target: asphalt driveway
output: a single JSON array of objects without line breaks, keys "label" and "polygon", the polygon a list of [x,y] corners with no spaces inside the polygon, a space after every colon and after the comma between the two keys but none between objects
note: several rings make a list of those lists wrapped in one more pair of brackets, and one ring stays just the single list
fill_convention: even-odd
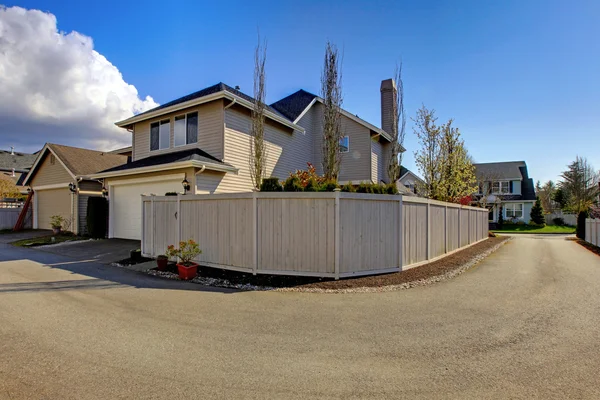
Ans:
[{"label": "asphalt driveway", "polygon": [[72,258],[76,260],[84,260],[97,262],[107,264],[125,259],[130,257],[130,251],[140,249],[140,241],[135,240],[115,239],[104,239],[100,240],[86,240],[74,242],[70,242],[49,246],[43,246],[37,250],[58,254]]},{"label": "asphalt driveway", "polygon": [[465,399],[512,398],[532,399],[600,398],[599,376],[600,366],[600,258],[572,242],[556,238],[517,237],[471,271],[444,283],[397,292],[358,294],[318,294],[218,291],[182,282],[167,281],[100,264],[0,244],[0,398],[20,399],[39,398],[87,399],[150,398],[159,399],[210,398],[234,399],[379,398]]}]

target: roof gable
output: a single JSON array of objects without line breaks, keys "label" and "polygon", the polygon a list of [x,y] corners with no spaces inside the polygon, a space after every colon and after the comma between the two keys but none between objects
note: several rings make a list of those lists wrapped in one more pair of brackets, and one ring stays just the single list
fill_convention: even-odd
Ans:
[{"label": "roof gable", "polygon": [[492,180],[496,179],[497,180],[516,180],[523,179],[522,173],[520,168],[523,167],[527,168],[525,161],[513,161],[509,162],[480,163],[474,164],[475,168],[475,173],[478,179]]},{"label": "roof gable", "polygon": [[42,166],[41,162],[49,152],[56,157],[56,158],[72,178],[87,176],[97,172],[118,166],[127,162],[127,156],[92,150],[68,146],[47,143],[39,153],[34,164],[25,179],[24,184],[29,184],[39,168]]},{"label": "roof gable", "polygon": [[296,121],[301,116],[305,110],[313,101],[317,96],[300,88],[300,90],[274,103],[269,106],[276,110],[281,114],[292,121]]}]

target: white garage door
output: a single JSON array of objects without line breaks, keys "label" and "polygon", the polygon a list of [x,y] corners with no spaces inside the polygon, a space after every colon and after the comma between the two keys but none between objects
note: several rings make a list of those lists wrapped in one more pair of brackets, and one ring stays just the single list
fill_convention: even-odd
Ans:
[{"label": "white garage door", "polygon": [[180,192],[182,189],[181,180],[166,181],[147,183],[123,185],[117,185],[113,187],[112,194],[112,206],[111,211],[113,214],[110,219],[112,224],[112,237],[119,238],[140,240],[142,227],[141,216],[141,195],[147,195],[154,194],[158,196],[163,196],[168,192]]}]

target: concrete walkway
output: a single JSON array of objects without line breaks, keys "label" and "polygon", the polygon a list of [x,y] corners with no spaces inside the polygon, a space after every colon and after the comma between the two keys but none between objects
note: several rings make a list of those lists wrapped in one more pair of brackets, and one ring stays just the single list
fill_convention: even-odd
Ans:
[{"label": "concrete walkway", "polygon": [[403,398],[430,399],[533,399],[600,399],[598,376],[600,369],[600,258],[571,241],[517,237],[475,268],[451,281],[398,292],[343,295],[224,291],[181,282],[166,281],[93,262],[80,262],[58,255],[0,245],[0,398],[123,399],[137,398],[170,399],[204,398],[243,399]]}]

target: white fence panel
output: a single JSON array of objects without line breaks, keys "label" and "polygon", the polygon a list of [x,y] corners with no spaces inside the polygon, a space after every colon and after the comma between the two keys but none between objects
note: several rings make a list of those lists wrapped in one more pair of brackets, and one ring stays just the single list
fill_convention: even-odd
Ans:
[{"label": "white fence panel", "polygon": [[[22,210],[22,206],[18,208],[0,208],[0,230],[5,230],[14,228],[17,221]],[[31,206],[28,210],[25,220],[24,227],[26,229],[32,229],[32,211]]]},{"label": "white fence panel", "polygon": [[585,230],[585,240],[590,243],[596,246],[600,246],[600,219],[586,219]]}]

